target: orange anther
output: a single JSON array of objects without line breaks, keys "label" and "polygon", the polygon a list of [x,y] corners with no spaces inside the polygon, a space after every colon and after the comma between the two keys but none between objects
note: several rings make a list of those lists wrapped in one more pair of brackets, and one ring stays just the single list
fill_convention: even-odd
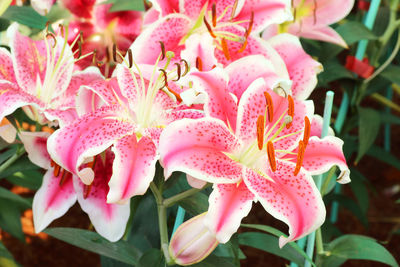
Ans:
[{"label": "orange anther", "polygon": [[58,177],[60,173],[61,167],[60,166],[56,164],[54,168],[54,169],[53,173],[54,177]]},{"label": "orange anther", "polygon": [[301,168],[303,161],[305,149],[305,145],[303,141],[301,139],[299,142],[297,157],[296,166],[294,171],[294,175],[297,176]]},{"label": "orange anther", "polygon": [[221,40],[221,44],[223,52],[227,60],[230,60],[231,59],[228,47],[227,42],[225,38],[222,38]]},{"label": "orange anther", "polygon": [[180,103],[182,102],[182,100],[179,94],[170,88],[171,87],[166,86],[166,87],[170,93],[174,95],[177,101]]},{"label": "orange anther", "polygon": [[249,25],[246,31],[245,35],[246,39],[250,34],[251,33],[254,21],[254,12],[252,11],[251,13]]},{"label": "orange anther", "polygon": [[165,58],[166,54],[165,50],[165,46],[163,42],[161,41],[159,41],[161,49],[162,56],[161,59],[162,60]]},{"label": "orange anther", "polygon": [[62,187],[68,179],[72,177],[72,174],[70,173],[64,169],[63,168],[62,173],[59,183],[59,186]]},{"label": "orange anther", "polygon": [[235,0],[234,4],[233,4],[230,20],[232,20],[234,18],[235,14],[238,4],[238,0]]},{"label": "orange anther", "polygon": [[267,153],[270,166],[272,171],[275,172],[276,170],[276,166],[275,151],[273,145],[271,141],[270,140],[267,144]]},{"label": "orange anther", "polygon": [[204,16],[203,20],[207,28],[207,29],[212,37],[215,38],[216,38],[216,36],[213,31],[210,24],[208,22],[205,16]]},{"label": "orange anther", "polygon": [[257,120],[257,137],[259,151],[263,149],[264,135],[264,116],[262,115],[260,115]]},{"label": "orange anther", "polygon": [[306,115],[305,117],[305,121],[304,134],[303,138],[304,146],[307,146],[309,138],[310,138],[310,121]]},{"label": "orange anther", "polygon": [[[288,115],[292,117],[293,119],[294,113],[294,103],[293,99],[289,94],[288,96]],[[287,124],[286,127],[288,130],[291,127],[292,123],[293,122],[291,122]]]},{"label": "orange anther", "polygon": [[216,27],[217,21],[216,6],[215,2],[214,4],[213,2],[212,9],[212,21],[213,27]]},{"label": "orange anther", "polygon": [[203,70],[202,61],[200,57],[196,57],[196,68],[200,71],[202,71]]},{"label": "orange anther", "polygon": [[51,167],[54,167],[56,163],[52,160],[51,161]]},{"label": "orange anther", "polygon": [[246,49],[247,45],[247,38],[246,38],[240,49],[236,52],[240,53],[242,52]]},{"label": "orange anther", "polygon": [[93,161],[88,163],[88,167],[94,170],[97,160],[97,155],[95,156],[94,157]]},{"label": "orange anther", "polygon": [[266,101],[267,105],[268,121],[271,123],[273,120],[273,111],[274,111],[272,98],[268,92],[264,92],[264,94]]}]

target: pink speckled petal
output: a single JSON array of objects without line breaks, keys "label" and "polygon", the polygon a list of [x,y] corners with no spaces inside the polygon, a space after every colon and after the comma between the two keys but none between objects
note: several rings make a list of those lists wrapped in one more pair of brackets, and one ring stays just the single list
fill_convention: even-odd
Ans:
[{"label": "pink speckled petal", "polygon": [[288,70],[290,79],[293,81],[292,92],[294,98],[300,100],[304,100],[308,98],[317,84],[317,74],[322,71],[323,67],[320,63],[316,61],[304,51],[298,38],[289,34],[281,34],[267,40],[276,51],[280,54],[284,61]]},{"label": "pink speckled petal", "polygon": [[17,109],[24,106],[31,105],[38,107],[42,106],[42,103],[34,97],[28,94],[23,91],[16,85],[4,80],[0,82],[0,119],[2,119],[6,116],[12,113]]},{"label": "pink speckled petal", "polygon": [[[314,114],[314,115],[311,122],[310,132],[310,136],[312,136],[321,137],[323,124],[323,119],[320,115],[316,114]],[[335,135],[334,130],[330,127],[329,126],[328,135],[329,136],[333,136]]]},{"label": "pink speckled petal", "polygon": [[134,132],[135,126],[130,122],[128,117],[122,113],[119,106],[107,106],[85,115],[74,122],[58,130],[51,135],[48,140],[48,151],[54,161],[58,164],[72,173],[80,177],[85,184],[90,184],[94,178],[94,173],[90,168],[79,169],[80,166],[86,159],[96,155],[108,148],[117,140]]},{"label": "pink speckled petal", "polygon": [[192,72],[189,79],[193,80],[193,84],[194,88],[201,92],[206,92],[207,97],[206,102],[204,106],[204,110],[207,115],[212,117],[217,118],[223,121],[235,132],[236,127],[237,105],[235,100],[232,96],[228,90],[228,84],[229,78],[226,72],[221,67],[217,67],[207,72]]},{"label": "pink speckled petal", "polygon": [[35,164],[45,169],[49,169],[51,160],[50,156],[47,150],[47,140],[51,133],[45,132],[26,132],[22,131],[18,134],[28,154],[28,158]]},{"label": "pink speckled petal", "polygon": [[108,183],[113,173],[112,169],[114,156],[110,149],[105,152],[104,162],[102,157],[98,156],[94,168],[95,178],[90,186],[90,190],[85,199],[85,189],[86,185],[82,183],[79,179],[74,179],[74,186],[80,206],[88,215],[96,231],[102,236],[112,242],[119,240],[123,236],[130,213],[130,204],[129,200],[126,204],[111,204],[107,203],[107,194],[109,190]]},{"label": "pink speckled petal", "polygon": [[[278,75],[284,77],[287,75],[287,72],[285,64],[280,56],[271,46],[268,42],[255,35],[250,35],[247,40],[247,45],[244,51],[239,53],[238,50],[242,47],[242,43],[236,41],[226,40],[231,59],[227,60],[222,50],[218,49],[215,49],[215,57],[217,58],[218,62],[226,66],[232,62],[240,58],[251,55],[262,55],[268,60],[272,62]],[[231,26],[222,28],[220,29],[235,34],[238,36],[244,36],[245,29],[239,26]]]},{"label": "pink speckled petal", "polygon": [[266,211],[276,218],[286,223],[289,227],[289,237],[280,236],[279,245],[281,248],[287,243],[298,239],[307,235],[321,226],[325,219],[326,211],[320,193],[316,187],[310,173],[301,170],[296,177],[292,174],[295,168],[295,163],[277,160],[277,168],[275,172],[269,171],[265,174],[270,177],[265,177],[250,169],[246,169],[243,174],[244,180],[248,188],[262,204]]},{"label": "pink speckled petal", "polygon": [[253,32],[259,33],[263,30],[268,26],[272,24],[279,24],[292,19],[291,6],[291,0],[272,0],[268,1],[260,0],[247,0],[241,11],[235,18],[235,20],[249,20],[252,12],[254,12],[254,17]]},{"label": "pink speckled petal", "polygon": [[[265,112],[267,104],[265,99],[264,92],[268,92],[271,96],[274,108],[273,113],[273,119],[271,123],[267,121],[265,133],[267,133],[273,126],[273,129],[270,134],[266,136],[266,140],[272,137],[278,130],[284,122],[284,118],[287,114],[288,106],[288,99],[278,95],[268,88],[265,81],[261,78],[259,78],[251,84],[247,90],[243,94],[238,109],[237,134],[242,141],[251,141],[255,139],[257,134],[257,118],[261,115],[265,115]],[[290,151],[297,147],[299,140],[303,137],[304,121],[305,116],[312,118],[314,110],[313,101],[300,101],[294,100],[294,115],[291,127],[288,130],[285,126],[277,136],[278,138],[297,132],[297,133],[281,139],[279,140],[272,140],[274,144],[275,149],[289,150]],[[279,120],[283,113],[283,119]]]},{"label": "pink speckled petal", "polygon": [[183,119],[172,123],[167,126],[161,134],[159,150],[165,176],[167,178],[175,171],[180,171],[202,180],[209,182],[230,183],[234,183],[240,180],[241,172],[241,166],[223,153],[226,152],[231,152],[236,149],[239,149],[241,145],[239,141],[229,130],[223,121],[213,118],[193,119]]},{"label": "pink speckled petal", "polygon": [[[302,23],[308,27],[314,25],[316,26],[321,25],[328,25],[337,22],[345,17],[349,14],[353,7],[355,0],[320,0],[316,1],[317,5],[316,6],[316,13],[315,11],[316,18],[314,18],[314,14],[313,10],[315,1],[313,0],[306,0],[304,5],[309,7],[311,11],[302,19]],[[293,3],[296,8],[301,0],[297,0]]]},{"label": "pink speckled petal", "polygon": [[[239,59],[235,61],[228,65],[225,69],[229,76],[229,82],[228,87],[231,93],[233,93],[239,100],[243,93],[249,86],[252,82],[258,78],[262,77],[269,80],[273,77],[278,78],[275,68],[272,62],[268,60],[262,55],[251,55]],[[287,79],[290,77],[287,73],[282,78]],[[284,74],[284,69],[280,71]],[[243,68],[244,65],[247,68]]]},{"label": "pink speckled petal", "polygon": [[243,181],[238,184],[214,184],[213,191],[209,198],[209,208],[205,218],[205,224],[211,232],[215,234],[217,239],[220,243],[224,243],[228,242],[230,238],[238,229],[243,218],[247,216],[251,209],[254,198],[254,194],[248,190],[246,185]]},{"label": "pink speckled petal", "polygon": [[182,13],[195,20],[200,13],[204,5],[209,1],[205,0],[192,1],[188,0],[179,0],[179,5],[180,13]]},{"label": "pink speckled petal", "polygon": [[185,45],[185,49],[181,53],[181,58],[185,59],[189,64],[191,66],[196,66],[196,60],[198,56],[201,59],[202,65],[202,71],[210,71],[213,67],[217,65],[217,60],[214,55],[215,46],[213,38],[207,33],[205,34],[193,34],[186,40]]},{"label": "pink speckled petal", "polygon": [[96,0],[61,0],[61,1],[66,8],[73,14],[78,17],[85,18],[91,18],[92,16],[92,10],[96,2]]},{"label": "pink speckled petal", "polygon": [[217,246],[219,242],[216,240],[215,235],[210,232],[204,225],[204,217],[205,213],[199,215],[192,218],[181,225],[178,228],[171,238],[169,249],[169,253],[174,261],[176,263],[180,265],[191,265],[201,261],[211,253]]},{"label": "pink speckled petal", "polygon": [[[142,32],[135,41],[130,48],[132,49],[133,59],[138,63],[154,64],[161,52],[160,40],[164,43],[166,51],[171,51],[175,53],[175,57],[172,62],[180,61],[180,52],[186,47],[183,45],[178,45],[181,40],[187,33],[190,29],[192,21],[184,15],[180,14],[171,14],[160,19],[151,25]],[[160,64],[161,67],[166,63],[166,58]]]},{"label": "pink speckled petal", "polygon": [[46,109],[44,112],[45,117],[50,121],[57,121],[60,127],[62,127],[71,123],[78,117],[76,110],[77,109],[71,108],[66,110],[54,109]]},{"label": "pink speckled petal", "polygon": [[16,80],[13,68],[13,65],[11,55],[9,51],[7,49],[0,47],[0,63],[1,61],[0,70],[0,80],[6,80],[12,83],[16,83]]},{"label": "pink speckled petal", "polygon": [[[303,165],[304,169],[308,171],[312,175],[316,175],[321,174],[327,172],[330,168],[334,166],[338,166],[341,171],[341,173],[338,178],[338,182],[344,184],[350,182],[350,171],[346,163],[346,160],[343,153],[343,141],[336,137],[332,136],[328,136],[322,139],[315,136],[310,138],[304,154]],[[292,157],[290,160],[294,162],[297,160]]]},{"label": "pink speckled petal", "polygon": [[98,68],[94,67],[90,67],[82,71],[74,73],[69,84],[69,85],[64,94],[52,100],[52,105],[54,106],[63,109],[71,108],[75,108],[75,98],[78,93],[81,86],[89,86],[94,83],[104,81],[104,79]]},{"label": "pink speckled petal", "polygon": [[59,185],[61,177],[54,177],[53,172],[53,168],[51,168],[44,175],[42,184],[40,188],[36,193],[34,197],[32,206],[33,212],[33,217],[35,232],[38,233],[45,229],[53,220],[58,218],[65,214],[71,206],[75,203],[77,198],[73,187],[72,176],[69,174],[65,174],[69,176],[61,186]]},{"label": "pink speckled petal", "polygon": [[304,38],[312,39],[331,43],[336,44],[345,48],[349,48],[344,40],[335,30],[328,26],[323,26],[306,28],[303,24],[300,28],[300,26],[296,24],[294,24],[289,27],[289,32],[294,35],[300,36]]},{"label": "pink speckled petal", "polygon": [[[12,24],[6,32],[11,40],[10,44],[14,69],[18,84],[24,91],[33,95],[37,95],[37,83],[44,83],[46,74],[51,77],[43,86],[41,90],[41,97],[48,97],[51,99],[63,94],[67,88],[71,79],[73,69],[74,59],[71,49],[67,44],[63,50],[65,40],[60,37],[55,37],[56,41],[55,49],[53,46],[55,41],[51,38],[47,39],[48,45],[46,49],[46,40],[34,41],[28,37],[24,36],[19,33],[17,24]],[[47,49],[54,51],[54,55],[50,52],[51,56],[48,58],[47,53]],[[58,60],[62,63],[57,64]],[[55,68],[56,64],[59,67]]]},{"label": "pink speckled petal", "polygon": [[124,203],[134,196],[145,194],[150,184],[154,177],[155,171],[155,165],[158,159],[155,143],[148,137],[143,137],[138,141],[135,135],[130,135],[118,140],[111,150],[115,153],[115,158],[113,166],[113,173],[108,184],[110,188],[107,198],[107,203]]}]

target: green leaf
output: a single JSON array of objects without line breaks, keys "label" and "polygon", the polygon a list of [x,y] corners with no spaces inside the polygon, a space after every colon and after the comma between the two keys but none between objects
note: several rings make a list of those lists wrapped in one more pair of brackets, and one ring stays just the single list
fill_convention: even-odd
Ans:
[{"label": "green leaf", "polygon": [[[266,225],[250,224],[241,224],[242,227],[246,227],[263,231],[270,233],[277,237],[283,236],[287,237],[285,234],[278,230],[272,227]],[[296,242],[289,242],[288,245],[292,247],[299,255],[303,256],[302,262],[303,261],[304,263],[304,259],[306,259],[311,262],[312,262],[312,261],[304,251],[300,248]],[[315,267],[314,263],[311,264]]]},{"label": "green leaf", "polygon": [[166,265],[164,256],[162,252],[158,249],[151,249],[147,251],[146,251],[139,260],[137,267],[149,267],[147,266],[156,267],[163,267]]},{"label": "green leaf", "polygon": [[348,21],[348,22],[336,28],[335,30],[341,35],[348,45],[351,45],[359,41],[364,39],[368,40],[372,40],[377,39],[377,36],[372,33],[366,26],[359,22],[355,21]]},{"label": "green leaf", "polygon": [[12,255],[2,243],[0,241],[0,266],[9,267],[15,267],[19,266],[15,261]]},{"label": "green leaf", "polygon": [[357,170],[353,168],[351,168],[351,181],[350,186],[352,190],[363,213],[366,215],[369,207],[369,200],[368,191],[366,185],[366,178]]},{"label": "green leaf", "polygon": [[21,214],[20,207],[16,204],[10,201],[1,200],[0,203],[0,228],[1,228],[12,235],[24,242],[24,234],[22,230],[22,227],[20,218]]},{"label": "green leaf", "polygon": [[35,190],[39,189],[42,183],[43,174],[37,170],[29,170],[21,172],[17,172],[6,178],[6,180],[16,185],[29,188],[30,189]]},{"label": "green leaf", "polygon": [[300,266],[304,266],[304,258],[292,247],[287,245],[282,248],[283,249],[279,248],[279,238],[268,234],[256,232],[247,232],[239,234],[239,244],[256,248],[278,256],[284,258],[297,264]]},{"label": "green leaf", "polygon": [[7,160],[9,158],[14,155],[17,151],[17,146],[11,146],[8,150],[0,154],[0,164],[1,164]]},{"label": "green leaf", "polygon": [[393,65],[389,65],[384,71],[382,71],[380,75],[386,79],[392,82],[400,85],[400,74],[399,76],[400,71],[400,67],[398,66]]},{"label": "green leaf", "polygon": [[378,134],[380,125],[380,114],[373,109],[369,108],[361,108],[360,106],[359,111],[359,147],[357,157],[355,161],[357,164],[359,161],[369,149],[373,144]]},{"label": "green leaf", "polygon": [[15,21],[21,24],[31,27],[31,28],[44,29],[46,25],[47,19],[46,17],[42,16],[38,13],[31,7],[27,6],[10,6],[1,17],[10,20]]},{"label": "green leaf", "polygon": [[237,267],[232,263],[233,259],[221,257],[218,257],[214,255],[209,255],[207,258],[200,262],[196,264],[190,265],[192,267]]},{"label": "green leaf", "polygon": [[397,116],[386,112],[381,112],[380,115],[381,115],[380,119],[382,123],[386,123],[391,124],[400,125],[400,117]]},{"label": "green leaf", "polygon": [[382,148],[378,146],[372,146],[369,150],[367,154],[377,159],[394,167],[400,170],[400,160],[389,152],[386,151]]},{"label": "green leaf", "polygon": [[2,172],[0,174],[0,179],[14,174],[18,172],[21,172],[30,170],[34,170],[39,169],[39,167],[32,163],[27,157],[24,157],[19,159],[6,169]]},{"label": "green leaf", "polygon": [[111,12],[124,11],[134,10],[139,11],[145,11],[144,1],[140,0],[113,0],[114,4],[112,6],[109,11]]},{"label": "green leaf", "polygon": [[115,242],[111,242],[105,239],[98,234],[94,232],[86,230],[73,228],[49,228],[44,231],[51,236],[73,245],[104,256],[121,261],[122,262],[135,265],[140,257],[141,253],[138,249],[133,246],[122,240]]},{"label": "green leaf", "polygon": [[2,187],[0,187],[0,201],[9,200],[18,204],[23,205],[21,206],[25,208],[29,208],[31,207],[31,203],[26,199],[18,195],[13,193],[6,189]]},{"label": "green leaf", "polygon": [[202,213],[208,210],[208,196],[201,192],[199,192],[178,202],[179,205],[183,208],[189,213],[194,216]]},{"label": "green leaf", "polygon": [[360,206],[351,198],[347,196],[340,194],[330,194],[324,198],[326,204],[332,201],[336,201],[337,202],[343,207],[350,211],[353,215],[359,219],[362,224],[367,227],[368,225],[368,221],[366,216],[363,212]]},{"label": "green leaf", "polygon": [[322,85],[326,85],[330,82],[336,80],[344,78],[348,78],[350,79],[354,78],[354,74],[348,70],[341,64],[337,61],[336,57],[335,59],[329,61],[324,64],[324,71],[320,74],[318,76],[319,83]]},{"label": "green leaf", "polygon": [[394,258],[386,248],[379,244],[373,239],[365,236],[355,235],[345,235],[334,240],[327,246],[326,251],[326,256],[322,256],[322,267],[330,267],[339,266],[347,260],[351,259],[364,260],[370,260],[379,262],[387,264],[391,266],[397,267],[398,265]]}]

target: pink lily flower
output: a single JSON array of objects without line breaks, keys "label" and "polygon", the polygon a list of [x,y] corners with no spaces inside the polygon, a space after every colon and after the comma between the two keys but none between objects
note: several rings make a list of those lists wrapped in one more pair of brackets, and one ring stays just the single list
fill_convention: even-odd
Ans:
[{"label": "pink lily flower", "polygon": [[[176,70],[171,73],[163,69],[159,71],[158,63],[154,66],[137,66],[130,57],[128,65],[135,65],[134,69],[121,63],[117,66],[114,74],[117,80],[113,79],[108,83],[107,88],[94,86],[90,89],[101,98],[106,104],[92,112],[82,116],[70,124],[58,130],[49,138],[48,145],[49,153],[56,163],[73,174],[78,176],[85,184],[90,185],[95,177],[92,169],[84,165],[85,162],[111,147],[115,155],[112,175],[109,182],[110,189],[107,198],[108,203],[125,202],[135,195],[140,195],[145,193],[154,176],[156,163],[159,157],[158,152],[159,136],[165,126],[172,121],[184,117],[196,118],[202,116],[202,111],[181,109],[176,97],[178,88],[171,80],[180,77],[180,66],[176,66]],[[91,105],[92,99],[90,96],[87,100],[87,106]],[[137,67],[136,74],[133,70]]]},{"label": "pink lily flower", "polygon": [[244,27],[248,27],[248,20],[253,12],[254,17],[253,28],[254,32],[259,33],[269,25],[274,24],[278,24],[293,18],[290,9],[290,1],[284,0],[263,1],[245,0],[230,0],[226,1],[204,0],[199,1],[183,0],[165,1],[167,0],[151,0],[153,7],[146,12],[145,19],[145,24],[153,23],[156,20],[173,13],[178,13],[186,15],[194,21],[198,19],[198,15],[201,13],[203,8],[206,7],[206,13],[210,13],[211,17],[209,21],[214,24],[218,23],[222,23],[230,21],[235,21]]},{"label": "pink lily flower", "polygon": [[[174,52],[176,61],[185,58],[191,66],[195,66],[200,70],[210,70],[218,63],[224,66],[237,59],[252,54],[261,54],[273,61],[282,61],[272,47],[252,32],[260,32],[264,26],[273,23],[273,19],[285,20],[289,19],[287,10],[290,5],[289,1],[246,1],[227,1],[223,2],[193,1],[183,1],[178,5],[181,9],[177,10],[173,7],[177,2],[159,1],[153,1],[154,7],[149,12],[157,12],[163,16],[148,26],[132,44],[131,48],[138,63],[152,64],[156,61],[160,48],[155,41],[162,41],[165,45],[165,50]],[[283,14],[279,16],[261,15],[275,12]],[[173,10],[181,12],[173,14]]]},{"label": "pink lily flower", "polygon": [[192,218],[181,225],[178,228],[172,237],[169,246],[169,253],[174,262],[178,264],[183,266],[190,265],[197,263],[201,261],[209,255],[216,248],[219,243],[216,239],[214,235],[204,226],[204,217],[206,213],[204,213],[199,215]]},{"label": "pink lily flower", "polygon": [[114,157],[113,153],[108,150],[101,156],[96,157],[94,162],[88,163],[91,164],[95,174],[95,178],[92,184],[89,186],[84,185],[77,177],[55,165],[47,151],[46,144],[50,133],[46,132],[21,132],[19,135],[28,153],[29,159],[37,165],[47,170],[43,178],[42,186],[36,193],[33,200],[33,216],[35,229],[36,233],[43,231],[52,221],[62,216],[78,201],[81,207],[88,215],[96,231],[101,235],[111,241],[116,241],[120,239],[124,233],[125,229],[130,213],[130,208],[129,203],[122,205],[106,203],[106,196],[109,189],[107,184],[112,174],[112,164]]},{"label": "pink lily flower", "polygon": [[[122,51],[126,51],[142,30],[142,12],[136,11],[129,11],[109,12],[112,4],[102,4],[103,1],[89,0],[62,0],[63,4],[75,15],[74,19],[70,22],[69,27],[72,33],[68,41],[70,45],[82,31],[83,43],[80,44],[76,43],[73,49],[78,49],[80,45],[83,54],[96,51],[95,57],[101,68],[103,74],[107,77],[111,74],[115,65],[112,61],[113,57],[113,53],[112,49],[114,44]],[[78,66],[83,69],[93,64],[92,58],[88,58],[78,62]]]},{"label": "pink lily flower", "polygon": [[286,98],[278,95],[273,91],[276,78],[271,74],[268,79],[259,78],[252,82],[243,93],[236,107],[234,99],[227,89],[228,80],[222,78],[227,76],[217,68],[209,72],[200,72],[192,74],[198,77],[198,82],[207,82],[209,98],[205,105],[205,111],[210,117],[195,120],[185,119],[171,123],[163,132],[160,139],[160,159],[167,178],[175,171],[180,171],[201,180],[214,183],[214,189],[209,200],[210,205],[205,220],[205,224],[221,243],[226,243],[238,228],[241,220],[250,211],[253,201],[260,201],[266,211],[289,226],[289,236],[280,238],[280,246],[309,234],[320,226],[325,218],[325,209],[321,196],[310,175],[324,172],[334,165],[338,165],[344,178],[350,174],[342,152],[342,141],[335,137],[320,139],[316,137],[310,138],[310,120],[313,116],[314,108],[312,102],[295,100],[290,96]]},{"label": "pink lily flower", "polygon": [[293,3],[294,22],[286,22],[282,24],[270,26],[263,34],[263,38],[267,39],[278,33],[288,32],[292,34],[306,38],[318,40],[333,43],[343,47],[347,48],[347,44],[339,34],[328,25],[338,22],[348,15],[352,9],[354,4],[354,0],[294,0]]},{"label": "pink lily flower", "polygon": [[74,59],[72,51],[64,39],[49,33],[52,38],[46,36],[44,40],[36,41],[20,34],[17,29],[17,24],[14,24],[9,27],[8,33],[11,43],[11,55],[6,49],[0,48],[0,56],[2,64],[0,67],[0,101],[2,104],[0,108],[0,119],[12,113],[19,107],[23,107],[28,116],[42,124],[49,120],[58,120],[62,125],[69,117],[74,116],[75,96],[81,84],[85,84],[97,79],[102,79],[101,73],[91,68],[84,71],[73,74]]}]

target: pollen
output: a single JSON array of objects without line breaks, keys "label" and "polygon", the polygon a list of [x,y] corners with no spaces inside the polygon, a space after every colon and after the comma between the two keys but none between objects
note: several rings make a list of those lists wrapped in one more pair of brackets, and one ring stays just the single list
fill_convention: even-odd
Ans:
[{"label": "pollen", "polygon": [[272,171],[275,172],[276,170],[276,166],[275,151],[273,145],[273,144],[270,140],[267,144],[267,153],[270,166]]},{"label": "pollen", "polygon": [[306,115],[305,117],[305,121],[304,134],[303,138],[304,146],[306,147],[308,143],[310,136],[310,121],[308,117]]},{"label": "pollen", "polygon": [[301,168],[303,161],[305,149],[305,145],[303,141],[301,139],[299,142],[297,157],[296,166],[294,172],[294,176],[297,176]]},{"label": "pollen", "polygon": [[[292,117],[293,119],[294,113],[294,103],[293,99],[289,94],[288,96],[288,115]],[[291,122],[287,124],[286,123],[286,128],[289,129],[291,127],[292,123]]]},{"label": "pollen", "polygon": [[273,120],[273,103],[272,98],[268,92],[264,92],[264,94],[266,101],[267,105],[268,121],[271,123]]},{"label": "pollen", "polygon": [[221,44],[224,55],[228,61],[229,60],[231,59],[228,47],[227,42],[225,38],[222,38],[221,40]]},{"label": "pollen", "polygon": [[264,116],[260,115],[257,120],[257,137],[259,151],[263,149],[264,135]]},{"label": "pollen", "polygon": [[217,18],[216,9],[216,5],[217,4],[213,3],[212,8],[212,21],[213,27],[216,27],[217,23]]},{"label": "pollen", "polygon": [[203,66],[202,61],[200,57],[196,57],[196,68],[200,71],[204,70],[203,69]]}]

